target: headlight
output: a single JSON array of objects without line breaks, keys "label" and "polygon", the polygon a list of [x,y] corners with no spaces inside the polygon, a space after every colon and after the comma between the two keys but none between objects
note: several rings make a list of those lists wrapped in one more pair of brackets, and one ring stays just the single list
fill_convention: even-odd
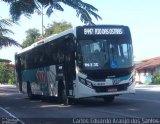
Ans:
[{"label": "headlight", "polygon": [[87,86],[91,88],[92,88],[92,83],[88,81],[86,81]]},{"label": "headlight", "polygon": [[86,80],[80,77],[78,77],[79,81],[80,82],[85,85],[86,85]]},{"label": "headlight", "polygon": [[81,83],[88,87],[92,88],[92,83],[88,81],[87,80],[80,77],[78,77],[80,83]]}]

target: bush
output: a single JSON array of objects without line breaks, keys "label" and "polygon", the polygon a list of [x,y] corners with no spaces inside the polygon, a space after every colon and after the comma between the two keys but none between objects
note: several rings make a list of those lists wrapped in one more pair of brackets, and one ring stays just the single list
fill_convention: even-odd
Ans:
[{"label": "bush", "polygon": [[0,66],[0,83],[7,83],[8,81],[8,79],[10,71],[6,63],[1,63]]},{"label": "bush", "polygon": [[11,70],[9,75],[8,84],[13,84],[11,85],[16,84],[16,81],[15,74],[14,70]]},{"label": "bush", "polygon": [[0,63],[0,83],[7,84],[7,83],[11,84],[15,84],[16,82],[14,68],[9,68],[8,64],[6,63]]},{"label": "bush", "polygon": [[152,82],[152,84],[160,84],[160,74],[158,74],[154,76]]}]

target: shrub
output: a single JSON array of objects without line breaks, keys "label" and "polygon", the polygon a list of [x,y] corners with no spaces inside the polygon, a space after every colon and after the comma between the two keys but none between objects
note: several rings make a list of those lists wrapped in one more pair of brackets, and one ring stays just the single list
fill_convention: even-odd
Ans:
[{"label": "shrub", "polygon": [[7,83],[8,81],[8,79],[10,71],[6,63],[1,63],[0,66],[0,83]]},{"label": "shrub", "polygon": [[16,84],[16,81],[15,74],[14,70],[11,70],[9,75],[8,84]]},{"label": "shrub", "polygon": [[6,84],[7,83],[11,84],[15,84],[16,82],[14,68],[9,68],[9,67],[7,63],[0,63],[0,83]]},{"label": "shrub", "polygon": [[160,84],[160,73],[158,74],[153,77],[152,84]]}]

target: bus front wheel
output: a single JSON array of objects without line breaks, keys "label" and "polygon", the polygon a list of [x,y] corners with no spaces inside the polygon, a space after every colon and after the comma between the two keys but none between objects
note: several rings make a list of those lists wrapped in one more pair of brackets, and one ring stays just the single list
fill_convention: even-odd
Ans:
[{"label": "bus front wheel", "polygon": [[66,92],[66,90],[64,86],[63,82],[59,82],[58,85],[58,100],[59,102],[64,104],[65,105],[72,104],[74,100],[73,98],[68,98]]},{"label": "bus front wheel", "polygon": [[59,81],[58,84],[58,100],[60,103],[64,103],[66,95],[65,97],[65,92],[64,88],[65,90],[64,85],[62,81]]}]

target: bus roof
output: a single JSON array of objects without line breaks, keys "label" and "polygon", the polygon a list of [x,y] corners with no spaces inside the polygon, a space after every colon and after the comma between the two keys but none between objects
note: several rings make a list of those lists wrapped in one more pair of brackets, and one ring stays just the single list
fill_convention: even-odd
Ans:
[{"label": "bus roof", "polygon": [[68,34],[72,34],[71,33],[75,35],[76,37],[76,27],[77,29],[80,28],[93,27],[97,27],[95,26],[100,27],[104,26],[107,27],[126,27],[128,26],[120,25],[97,25],[89,26],[83,25],[85,26],[79,26],[71,28],[62,32],[58,34],[54,34],[41,40],[36,42],[29,46],[16,53],[16,54],[20,54],[28,51],[32,49],[47,43],[55,39],[59,38]]},{"label": "bus roof", "polygon": [[16,53],[16,54],[20,54],[28,51],[32,49],[47,43],[53,40],[61,37],[71,33],[75,35],[76,35],[76,30],[75,29],[76,27],[72,28],[71,28],[62,32],[58,34],[54,34],[41,40],[34,43],[27,47]]}]

